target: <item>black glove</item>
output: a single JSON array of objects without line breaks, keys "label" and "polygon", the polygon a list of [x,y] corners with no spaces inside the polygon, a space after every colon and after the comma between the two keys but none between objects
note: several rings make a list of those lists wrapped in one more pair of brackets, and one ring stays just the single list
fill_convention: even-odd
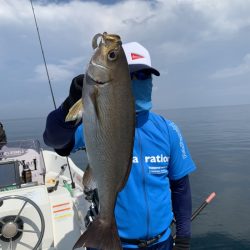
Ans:
[{"label": "black glove", "polygon": [[0,123],[0,150],[2,147],[3,146],[7,143],[7,138],[5,132],[5,131],[1,122]]},{"label": "black glove", "polygon": [[72,79],[71,86],[70,85],[69,95],[65,100],[62,105],[62,107],[67,113],[71,107],[82,97],[82,90],[83,84],[84,74],[80,74]]},{"label": "black glove", "polygon": [[82,74],[73,78],[70,86],[69,95],[65,100],[60,107],[52,111],[47,117],[45,130],[43,134],[43,138],[46,145],[54,148],[57,153],[62,156],[68,156],[73,148],[75,143],[74,135],[77,128],[81,121],[75,121],[65,122],[65,119],[68,113],[70,108],[82,97],[82,91],[84,75]]},{"label": "black glove", "polygon": [[190,238],[185,238],[179,237],[177,236],[174,241],[175,244],[174,245],[173,250],[190,250]]}]

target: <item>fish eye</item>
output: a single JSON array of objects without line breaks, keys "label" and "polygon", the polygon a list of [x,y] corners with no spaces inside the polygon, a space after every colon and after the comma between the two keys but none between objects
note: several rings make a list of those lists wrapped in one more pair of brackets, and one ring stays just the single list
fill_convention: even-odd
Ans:
[{"label": "fish eye", "polygon": [[108,58],[111,62],[112,61],[116,60],[118,55],[117,51],[113,51],[115,50],[111,51],[108,53]]}]

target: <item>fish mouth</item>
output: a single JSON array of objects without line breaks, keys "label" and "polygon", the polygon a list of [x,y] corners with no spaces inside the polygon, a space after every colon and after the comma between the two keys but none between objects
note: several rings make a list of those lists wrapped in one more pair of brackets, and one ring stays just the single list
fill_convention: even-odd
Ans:
[{"label": "fish mouth", "polygon": [[96,85],[94,84],[103,85],[111,81],[110,74],[110,69],[102,65],[92,62],[91,62],[88,67],[87,73],[86,74],[86,78],[88,81],[90,85]]},{"label": "fish mouth", "polygon": [[110,81],[101,81],[96,79],[88,73],[86,75],[86,82],[90,85],[103,85],[108,83]]}]

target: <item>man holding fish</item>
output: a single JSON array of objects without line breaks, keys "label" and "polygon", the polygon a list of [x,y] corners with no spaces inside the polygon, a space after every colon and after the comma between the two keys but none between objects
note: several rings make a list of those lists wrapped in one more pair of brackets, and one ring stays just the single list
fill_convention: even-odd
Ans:
[{"label": "man holding fish", "polygon": [[[123,45],[119,36],[105,33],[96,35],[93,39],[92,46],[95,50],[86,71],[85,75],[79,75],[72,80],[69,95],[60,107],[48,115],[44,136],[44,140],[47,145],[53,147],[58,154],[65,156],[82,148],[86,148],[89,165],[85,172],[83,179],[83,185],[87,188],[93,179],[98,187],[99,203],[99,213],[74,246],[75,249],[84,246],[88,249],[117,250],[126,249],[179,250],[190,249],[191,227],[191,195],[188,174],[195,170],[195,166],[179,129],[174,123],[150,111],[152,107],[151,95],[152,91],[152,75],[159,76],[159,71],[152,67],[149,52],[141,44],[134,42]],[[174,243],[171,234],[171,224],[174,217],[176,222],[176,237]]]}]

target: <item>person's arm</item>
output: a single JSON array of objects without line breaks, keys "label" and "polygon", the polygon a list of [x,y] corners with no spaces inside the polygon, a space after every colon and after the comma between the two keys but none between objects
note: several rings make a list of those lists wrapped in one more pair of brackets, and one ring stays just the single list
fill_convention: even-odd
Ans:
[{"label": "person's arm", "polygon": [[44,141],[46,145],[51,147],[60,155],[64,156],[68,156],[73,148],[75,143],[75,139],[74,135],[77,128],[77,125],[74,124],[74,122],[69,122],[65,123],[65,118],[67,114],[63,109],[61,105],[59,108],[53,111],[48,115],[46,123],[46,127],[43,136]]},{"label": "person's arm", "polygon": [[196,167],[191,157],[190,153],[183,137],[180,130],[177,125],[170,121],[168,121],[169,137],[171,147],[170,149],[169,172],[170,185],[172,194],[172,205],[173,211],[176,221],[176,236],[174,250],[186,250],[190,249],[191,229],[191,212],[192,208],[190,187],[188,175],[196,169]]},{"label": "person's arm", "polygon": [[191,229],[191,217],[192,209],[191,192],[188,175],[185,176],[178,180],[171,180],[170,183],[172,202],[173,211],[176,223],[176,236],[174,250],[186,250],[190,249]]},{"label": "person's arm", "polygon": [[80,99],[82,95],[82,91],[83,81],[84,75],[79,75],[73,79],[70,87],[69,96],[65,100],[60,107],[53,111],[49,113],[48,117],[47,117],[45,130],[43,134],[43,137],[45,144],[53,148],[60,155],[64,156],[68,156],[74,147],[75,145],[75,134],[78,127],[81,123],[76,123],[75,121],[69,122],[65,122],[65,119],[68,113],[70,108]]}]

